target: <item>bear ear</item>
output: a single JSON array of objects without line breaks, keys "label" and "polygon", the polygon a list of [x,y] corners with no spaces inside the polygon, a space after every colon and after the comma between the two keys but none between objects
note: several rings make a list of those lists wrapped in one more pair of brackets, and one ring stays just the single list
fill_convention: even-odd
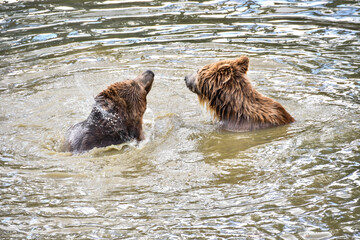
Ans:
[{"label": "bear ear", "polygon": [[138,76],[135,80],[136,80],[142,84],[148,94],[151,89],[154,78],[154,73],[152,71],[148,70]]},{"label": "bear ear", "polygon": [[240,72],[244,73],[245,74],[247,73],[249,66],[249,58],[246,56],[241,56],[241,57],[235,60],[235,64],[239,67],[240,67]]},{"label": "bear ear", "polygon": [[232,70],[231,67],[231,65],[226,63],[221,65],[217,68],[218,73],[219,72],[228,72]]},{"label": "bear ear", "polygon": [[217,73],[218,73],[224,76],[231,75],[232,75],[233,71],[232,66],[230,64],[226,63],[223,64],[217,67]]},{"label": "bear ear", "polygon": [[233,73],[233,66],[232,68],[231,64],[225,63],[221,65],[217,68],[217,72],[221,77],[222,75],[222,82],[223,84],[227,82],[232,79]]}]

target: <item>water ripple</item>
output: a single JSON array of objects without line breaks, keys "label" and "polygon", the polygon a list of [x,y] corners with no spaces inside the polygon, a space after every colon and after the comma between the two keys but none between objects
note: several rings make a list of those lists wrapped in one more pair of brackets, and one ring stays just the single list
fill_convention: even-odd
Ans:
[{"label": "water ripple", "polygon": [[[231,239],[238,238],[269,239],[331,239],[359,237],[359,174],[360,64],[360,7],[353,1],[294,1],[282,0],[228,1],[222,0],[173,2],[140,0],[134,1],[10,1],[0,4],[0,180],[0,233],[3,238],[70,238],[89,239],[108,238]],[[288,126],[245,133],[231,133],[219,131],[183,83],[184,76],[209,63],[228,58],[235,58],[244,54],[250,56],[250,78],[257,89],[280,102],[293,114],[297,122]],[[146,140],[140,144],[132,143],[94,150],[80,156],[61,152],[64,133],[69,126],[85,119],[91,108],[94,96],[111,83],[133,77],[144,68],[156,72],[156,79],[148,100],[148,111],[144,117]]]}]

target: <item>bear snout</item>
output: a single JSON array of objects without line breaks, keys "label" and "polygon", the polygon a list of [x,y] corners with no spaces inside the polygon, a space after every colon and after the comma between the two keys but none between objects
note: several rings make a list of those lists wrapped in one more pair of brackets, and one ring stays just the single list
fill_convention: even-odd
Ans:
[{"label": "bear snout", "polygon": [[184,80],[185,82],[187,87],[194,93],[196,93],[196,86],[195,82],[197,74],[198,73],[196,73],[192,74],[187,76],[186,75]]}]

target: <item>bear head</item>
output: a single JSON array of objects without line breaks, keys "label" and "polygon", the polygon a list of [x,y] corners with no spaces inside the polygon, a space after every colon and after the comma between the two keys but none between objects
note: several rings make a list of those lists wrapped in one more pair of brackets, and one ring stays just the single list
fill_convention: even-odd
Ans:
[{"label": "bear head", "polygon": [[246,74],[249,68],[249,59],[246,55],[233,60],[225,60],[215,63],[206,65],[195,73],[189,76],[185,77],[186,86],[193,92],[197,94],[201,104],[205,105],[215,119],[220,121],[225,128],[229,130],[252,130],[271,126],[275,126],[293,122],[294,120],[280,104],[256,91],[252,85]]},{"label": "bear head", "polygon": [[65,150],[77,153],[84,152],[96,147],[104,147],[110,145],[118,144],[135,139],[139,141],[144,139],[142,124],[143,115],[146,109],[146,99],[147,95],[151,89],[154,78],[154,72],[147,70],[132,80],[128,80],[121,82],[114,83],[98,94],[95,98],[95,103],[90,114],[86,120],[76,124],[68,130],[65,145]]}]

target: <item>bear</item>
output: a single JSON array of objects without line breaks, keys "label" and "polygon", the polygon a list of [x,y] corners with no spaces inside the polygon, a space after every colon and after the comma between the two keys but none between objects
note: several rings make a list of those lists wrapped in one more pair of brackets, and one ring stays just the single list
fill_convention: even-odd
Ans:
[{"label": "bear", "polygon": [[95,98],[95,103],[90,114],[86,120],[76,124],[69,129],[66,134],[65,146],[65,150],[74,153],[82,153],[90,150],[96,147],[105,147],[110,145],[114,145],[133,140],[142,141],[144,137],[142,126],[143,115],[146,109],[147,102],[146,97],[151,89],[154,78],[154,73],[150,69],[137,76],[134,80],[128,80],[121,82],[117,82],[111,85],[101,92]]},{"label": "bear", "polygon": [[230,60],[223,60],[216,63],[208,64],[193,74],[185,77],[185,81],[186,85],[192,92],[197,94],[201,104],[206,106],[211,113],[214,119],[220,122],[220,128],[231,131],[249,131],[264,128],[288,124],[296,121],[284,108],[281,104],[270,98],[263,95],[254,88],[246,75],[249,67],[249,59],[246,55],[238,58]]}]

